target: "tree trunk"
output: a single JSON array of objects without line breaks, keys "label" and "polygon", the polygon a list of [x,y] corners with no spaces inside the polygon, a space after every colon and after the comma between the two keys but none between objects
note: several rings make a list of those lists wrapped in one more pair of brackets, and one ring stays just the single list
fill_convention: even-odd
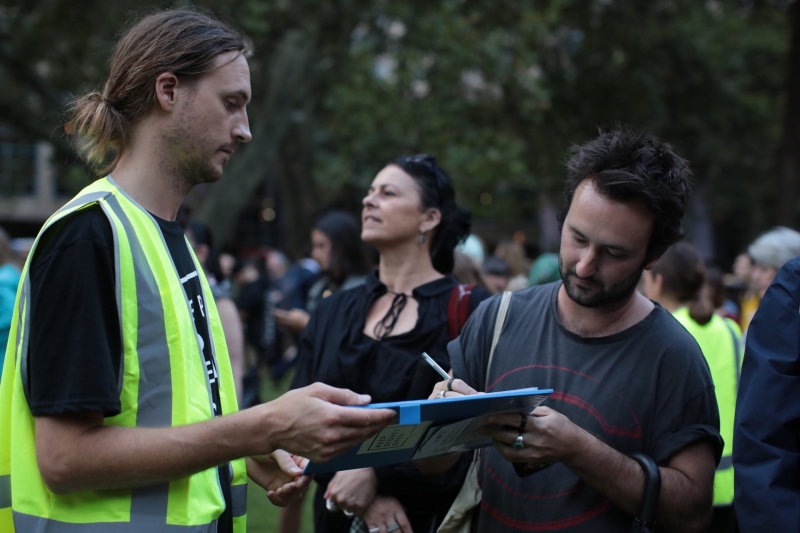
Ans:
[{"label": "tree trunk", "polygon": [[306,89],[309,85],[309,63],[312,56],[313,44],[297,32],[291,32],[284,40],[276,54],[269,76],[267,101],[260,114],[258,125],[253,130],[253,140],[241,152],[227,171],[225,177],[215,185],[213,195],[199,210],[199,216],[207,221],[219,242],[229,241],[233,236],[238,217],[254,192],[270,173],[267,169],[275,169],[279,164],[280,148],[291,125],[293,112],[304,99]]}]

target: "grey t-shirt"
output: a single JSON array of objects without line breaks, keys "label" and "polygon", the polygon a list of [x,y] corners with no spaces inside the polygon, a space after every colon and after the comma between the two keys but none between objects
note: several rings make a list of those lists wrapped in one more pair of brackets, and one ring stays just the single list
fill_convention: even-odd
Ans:
[{"label": "grey t-shirt", "polygon": [[[670,314],[658,305],[645,319],[620,333],[600,338],[583,338],[568,331],[560,324],[556,311],[556,296],[562,283],[558,282],[514,293],[490,371],[488,392],[536,386],[555,390],[543,404],[561,413],[621,453],[645,452],[662,466],[687,445],[704,439],[713,445],[718,462],[722,451],[718,410],[709,370],[696,341]],[[633,517],[626,515],[561,463],[522,479],[493,447],[481,452],[482,468],[479,477],[483,492],[478,532],[537,530],[580,532],[629,532]],[[484,390],[487,364],[500,297],[496,296],[483,302],[469,319],[460,337],[448,345],[454,375],[479,390]]]}]

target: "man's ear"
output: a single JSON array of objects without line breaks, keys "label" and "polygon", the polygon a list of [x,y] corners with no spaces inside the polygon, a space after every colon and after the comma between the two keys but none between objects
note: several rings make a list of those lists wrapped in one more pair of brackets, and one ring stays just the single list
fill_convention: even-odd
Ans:
[{"label": "man's ear", "polygon": [[644,270],[650,270],[656,265],[658,261],[661,257],[666,251],[668,247],[651,251],[647,254],[651,256],[645,260],[648,260],[644,267]]},{"label": "man's ear", "polygon": [[176,75],[170,72],[165,72],[157,77],[155,84],[155,90],[156,98],[159,107],[165,111],[169,112],[173,110],[176,104],[177,98],[177,89],[179,85],[179,81]]},{"label": "man's ear", "polygon": [[648,271],[652,269],[657,263],[660,258],[660,256],[656,258],[645,264],[644,269]]}]

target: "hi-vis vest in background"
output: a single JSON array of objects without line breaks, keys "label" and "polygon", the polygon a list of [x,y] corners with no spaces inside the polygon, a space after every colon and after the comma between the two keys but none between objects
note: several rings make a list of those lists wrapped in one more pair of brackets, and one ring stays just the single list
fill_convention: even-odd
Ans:
[{"label": "hi-vis vest in background", "polygon": [[715,474],[713,505],[718,506],[732,505],[734,497],[734,474],[732,458],[733,438],[736,399],[743,352],[741,334],[738,325],[728,319],[714,314],[708,323],[700,325],[690,317],[688,308],[682,307],[672,314],[687,330],[694,337],[701,349],[708,365],[714,385],[720,418],[720,434],[724,441],[723,453]]},{"label": "hi-vis vest in background", "polygon": [[[105,424],[129,427],[169,427],[196,423],[213,418],[210,386],[187,298],[157,222],[108,177],[90,185],[47,220],[34,245],[23,271],[10,333],[0,389],[0,531],[23,533],[116,533],[121,532],[216,533],[216,520],[226,508],[216,467],[171,482],[140,488],[78,492],[60,496],[48,490],[38,469],[35,447],[35,422],[28,405],[27,365],[30,335],[46,335],[30,323],[30,262],[41,235],[54,222],[92,204],[98,204],[108,218],[114,235],[117,308],[121,327],[123,352],[119,381],[121,413],[105,419]],[[212,347],[220,373],[220,394],[223,413],[229,414],[238,410],[229,357],[219,316],[201,267],[192,253],[204,292]],[[232,509],[235,533],[245,533],[247,477],[244,459],[232,462]],[[80,314],[80,308],[66,311]]]}]

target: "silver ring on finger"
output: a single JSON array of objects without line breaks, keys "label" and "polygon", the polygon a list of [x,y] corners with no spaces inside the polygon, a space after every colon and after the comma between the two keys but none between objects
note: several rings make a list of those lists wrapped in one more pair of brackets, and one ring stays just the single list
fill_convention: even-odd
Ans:
[{"label": "silver ring on finger", "polygon": [[349,510],[343,509],[343,514],[347,517],[349,518],[354,516],[354,512]]},{"label": "silver ring on finger", "polygon": [[380,527],[372,527],[368,529],[368,533],[379,533],[380,531]]},{"label": "silver ring on finger", "polygon": [[395,531],[399,530],[400,528],[399,522],[395,521],[394,523],[386,526],[386,533],[392,533]]},{"label": "silver ring on finger", "polygon": [[438,392],[434,399],[441,399],[445,398],[445,395],[446,391],[442,390]]},{"label": "silver ring on finger", "polygon": [[339,507],[334,503],[332,499],[328,498],[325,503],[326,508],[329,512],[334,513],[338,511]]},{"label": "silver ring on finger", "polygon": [[512,446],[515,449],[524,449],[524,447],[523,436],[521,432],[518,437],[515,440],[515,441]]}]

